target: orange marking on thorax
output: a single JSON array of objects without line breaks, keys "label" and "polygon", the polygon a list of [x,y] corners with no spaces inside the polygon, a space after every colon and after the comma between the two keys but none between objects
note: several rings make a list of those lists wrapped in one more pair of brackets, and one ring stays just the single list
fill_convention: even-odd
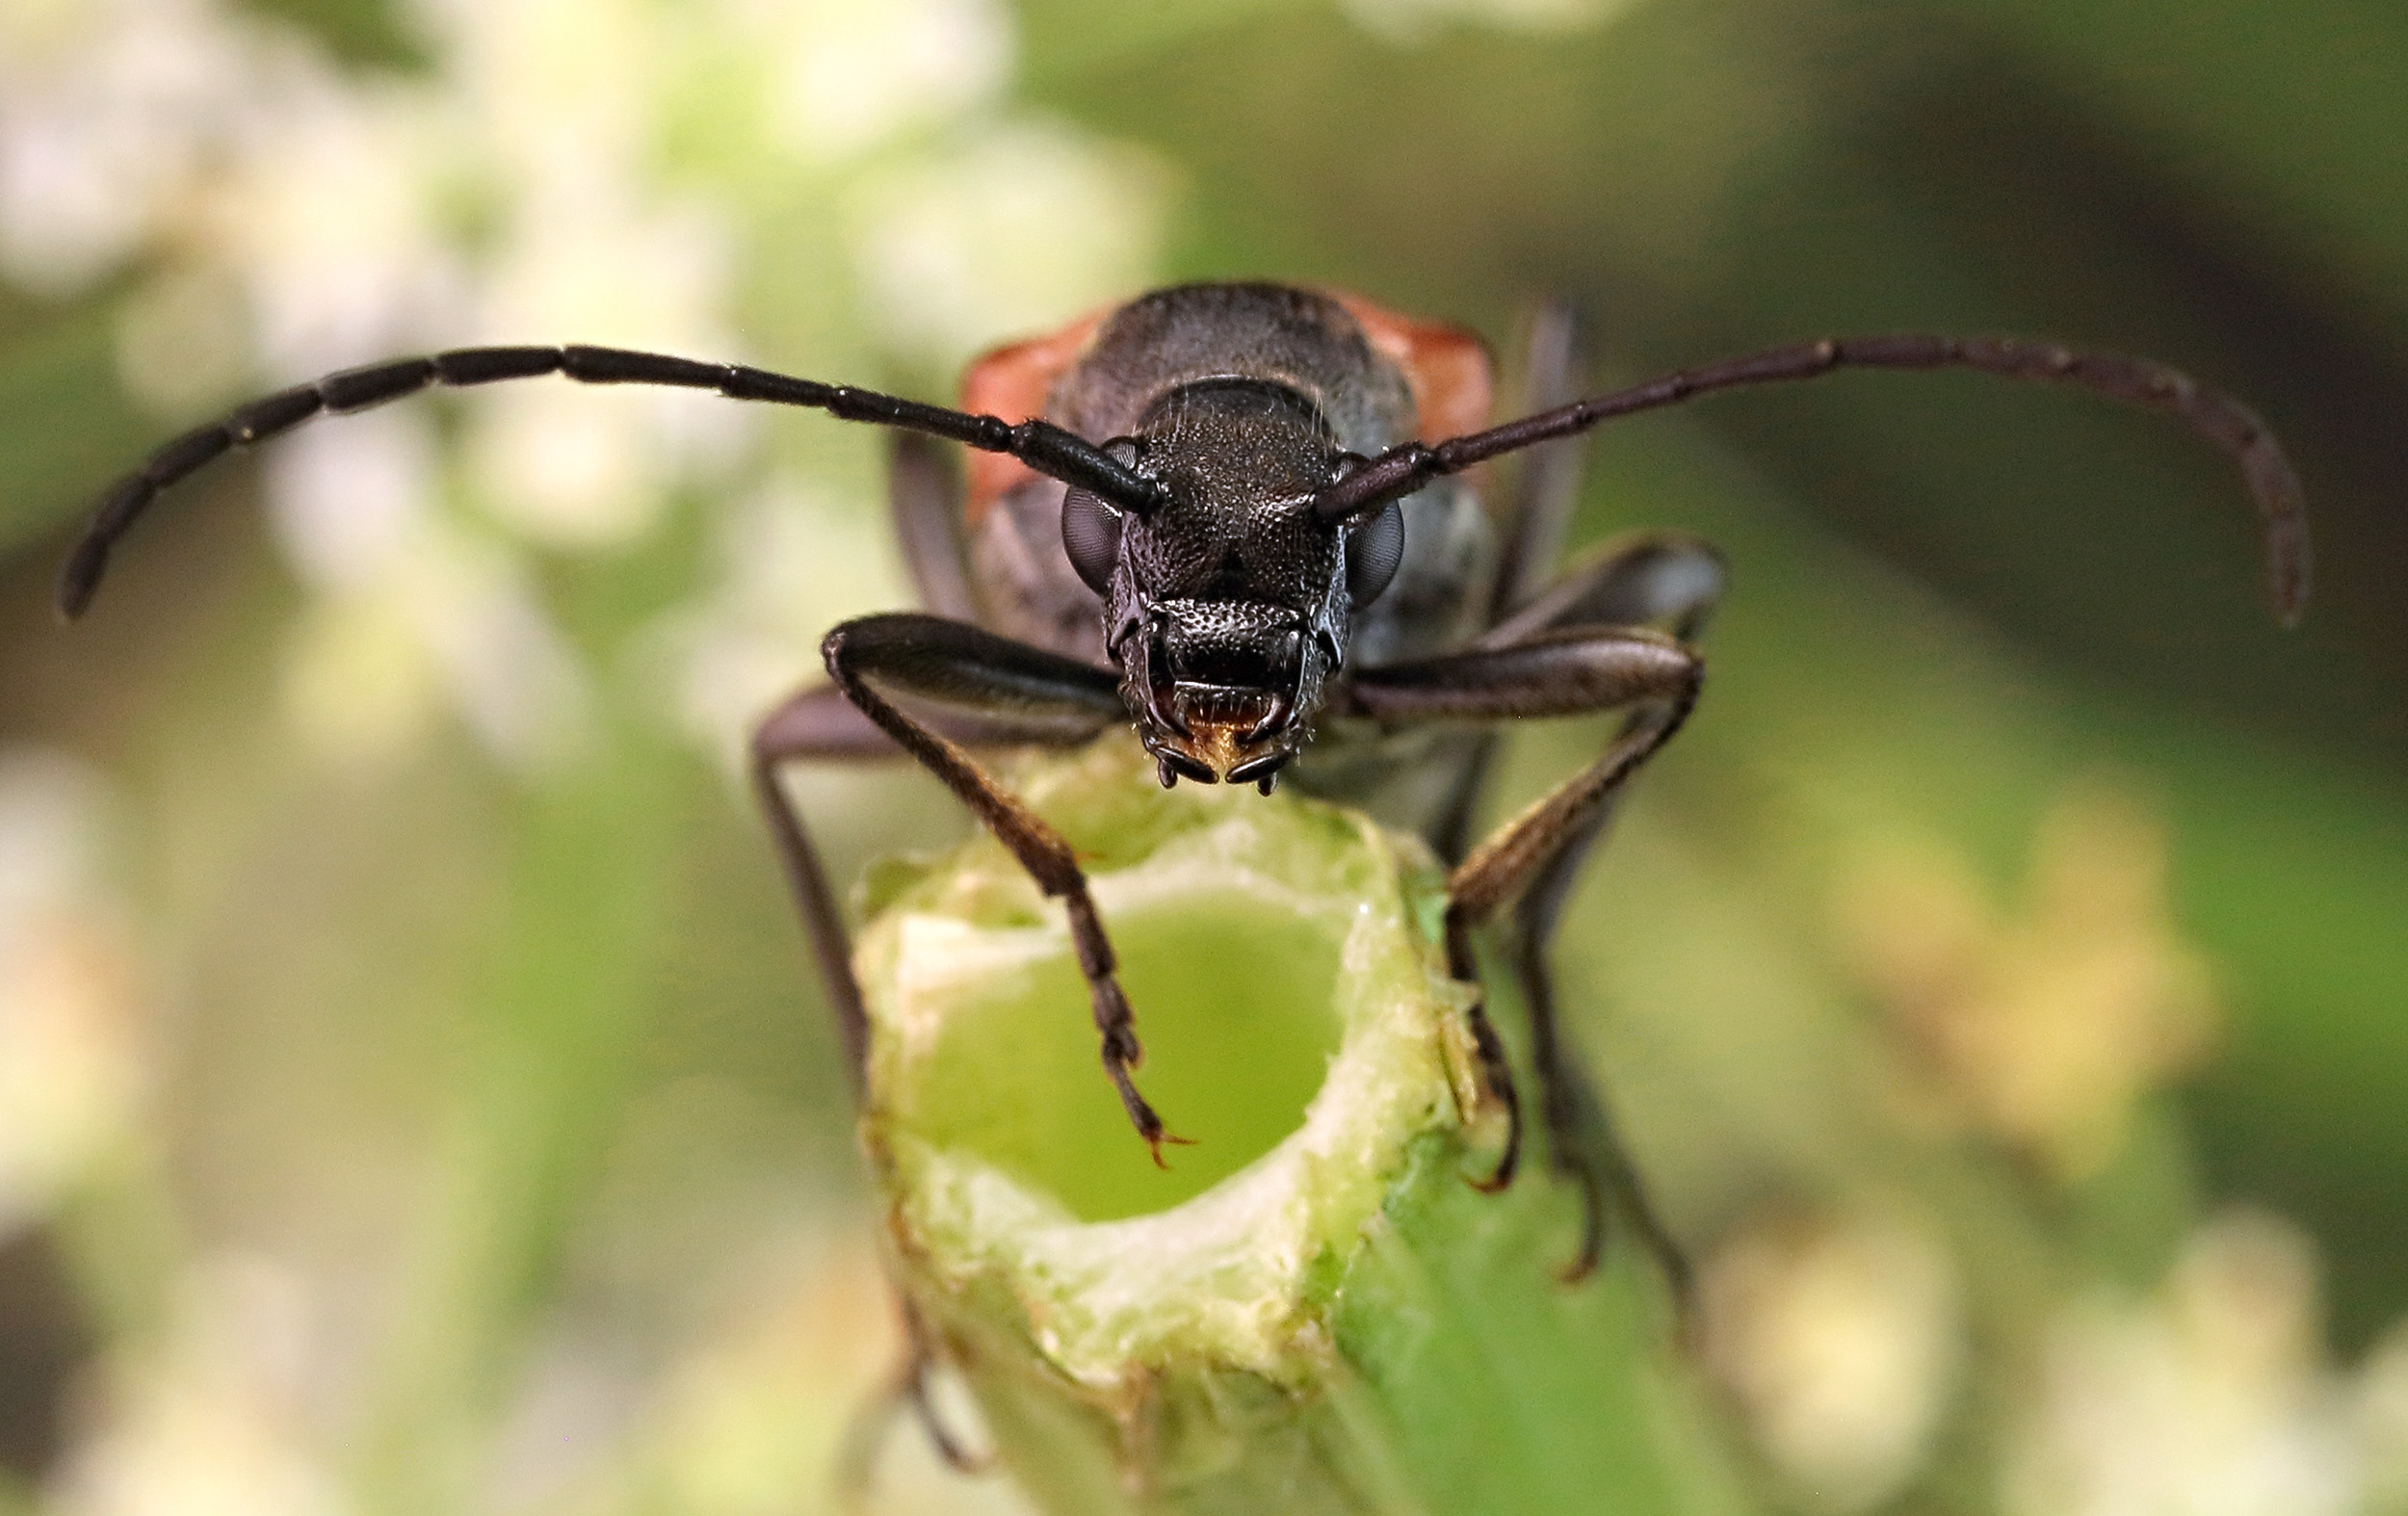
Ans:
[{"label": "orange marking on thorax", "polygon": [[1418,439],[1433,443],[1488,427],[1494,399],[1491,367],[1485,343],[1468,328],[1443,322],[1415,320],[1389,310],[1348,291],[1326,291],[1361,326],[1374,350],[1401,369],[1416,401]]},{"label": "orange marking on thorax", "polygon": [[[974,414],[991,414],[1012,424],[1045,415],[1054,384],[1084,355],[1095,332],[1111,312],[1099,309],[1054,333],[995,349],[975,359],[964,373],[960,388],[960,408]],[[1008,455],[972,450],[969,454],[965,519],[975,529],[993,501],[1034,474],[1026,465]]]}]

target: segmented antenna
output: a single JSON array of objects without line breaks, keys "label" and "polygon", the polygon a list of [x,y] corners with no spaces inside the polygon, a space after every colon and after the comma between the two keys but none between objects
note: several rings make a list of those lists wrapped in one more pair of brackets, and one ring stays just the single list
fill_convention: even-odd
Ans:
[{"label": "segmented antenna", "polygon": [[845,385],[834,385],[752,368],[606,347],[474,347],[348,370],[262,398],[170,440],[105,492],[59,574],[55,603],[64,618],[80,616],[94,595],[115,546],[160,493],[225,453],[272,438],[321,413],[349,413],[383,404],[436,386],[459,388],[557,374],[585,383],[655,385],[713,390],[726,398],[821,409],[836,417],[929,433],[983,451],[1008,454],[1030,467],[1142,514],[1161,504],[1162,488],[1075,434],[1041,419],[1011,423]]},{"label": "segmented antenna", "polygon": [[2282,447],[2259,417],[2239,401],[2173,368],[2145,358],[2002,337],[1962,338],[1926,334],[1894,334],[1821,341],[1774,349],[1663,377],[1431,445],[1412,441],[1391,449],[1318,494],[1314,507],[1325,520],[1358,518],[1429,483],[1494,457],[1587,430],[1610,419],[1672,405],[1718,390],[1817,378],[1842,368],[1904,369],[1956,368],[2040,382],[2065,383],[2170,414],[2237,462],[2258,510],[2274,612],[2285,626],[2295,625],[2309,591],[2311,548],[2299,482]]}]

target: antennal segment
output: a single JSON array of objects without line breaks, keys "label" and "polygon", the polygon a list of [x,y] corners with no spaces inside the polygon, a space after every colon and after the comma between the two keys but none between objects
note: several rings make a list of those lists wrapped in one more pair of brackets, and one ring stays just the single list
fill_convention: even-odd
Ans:
[{"label": "antennal segment", "polygon": [[235,448],[265,442],[319,414],[359,411],[436,386],[461,388],[555,374],[593,384],[634,384],[707,389],[732,399],[822,409],[838,418],[933,434],[983,451],[1007,454],[1038,471],[1143,515],[1161,503],[1161,487],[1077,435],[1040,419],[1012,423],[850,386],[829,384],[753,368],[614,348],[573,345],[469,348],[349,370],[266,397],[171,439],[104,493],[60,572],[55,601],[62,617],[73,620],[91,604],[115,546],[161,492]]},{"label": "antennal segment", "polygon": [[1821,341],[1774,349],[1671,375],[1431,445],[1412,441],[1390,450],[1321,492],[1314,505],[1325,520],[1358,518],[1444,476],[1497,456],[1581,431],[1619,416],[1670,406],[1707,393],[1757,384],[1814,379],[1842,368],[1902,369],[1958,368],[2032,381],[2069,384],[2172,415],[2237,462],[2259,512],[2272,605],[2283,625],[2295,625],[2309,591],[2311,548],[2299,480],[2279,443],[2255,413],[2236,399],[2177,370],[2146,358],[2000,337],[1962,338],[1926,334],[1895,334]]}]

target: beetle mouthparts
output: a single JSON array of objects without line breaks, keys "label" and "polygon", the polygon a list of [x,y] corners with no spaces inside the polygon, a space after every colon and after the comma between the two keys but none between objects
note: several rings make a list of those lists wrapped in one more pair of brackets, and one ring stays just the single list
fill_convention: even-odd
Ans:
[{"label": "beetle mouthparts", "polygon": [[[1273,693],[1223,686],[1179,683],[1168,704],[1178,722],[1157,733],[1152,746],[1165,772],[1206,783],[1259,781],[1286,763],[1294,755],[1282,742],[1292,702]],[[1266,740],[1276,745],[1265,751]]]}]

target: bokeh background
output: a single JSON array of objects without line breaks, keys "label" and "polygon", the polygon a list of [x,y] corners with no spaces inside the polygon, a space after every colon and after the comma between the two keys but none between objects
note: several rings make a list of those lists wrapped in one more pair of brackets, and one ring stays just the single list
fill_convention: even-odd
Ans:
[{"label": "bokeh background", "polygon": [[[1735,570],[1707,701],[1593,870],[1559,950],[1569,995],[1644,1166],[1706,1271],[1705,1375],[1768,1502],[1811,1511],[2307,1513],[2408,1509],[2408,14],[2375,0],[1987,0],[1834,6],[1785,0],[0,0],[0,1513],[778,1512],[830,1509],[839,1441],[894,1353],[832,1035],[732,759],[746,721],[808,672],[826,625],[906,598],[882,514],[879,437],[819,418],[542,382],[325,424],[193,482],[135,539],[87,625],[52,624],[47,581],[92,492],[171,430],[298,377],[455,342],[582,340],[657,347],[943,397],[967,354],[1157,283],[1234,274],[1332,284],[1482,328],[1505,353],[1542,297],[1583,309],[1601,383],[1822,332],[1911,327],[2030,332],[2160,354],[2251,398],[2291,444],[2313,499],[2320,575],[2302,628],[2273,628],[2244,500],[2224,463],[2148,415],[1967,377],[1853,376],[1629,423],[1595,441],[1578,536],[1679,525],[1721,542]],[[940,797],[911,776],[827,772],[797,781],[840,868],[959,829]],[[897,1511],[1022,1510],[1006,1482],[955,1480],[908,1434],[889,1442],[873,1504]],[[1581,723],[1523,740],[1503,793],[1528,794],[1600,740]]]}]

